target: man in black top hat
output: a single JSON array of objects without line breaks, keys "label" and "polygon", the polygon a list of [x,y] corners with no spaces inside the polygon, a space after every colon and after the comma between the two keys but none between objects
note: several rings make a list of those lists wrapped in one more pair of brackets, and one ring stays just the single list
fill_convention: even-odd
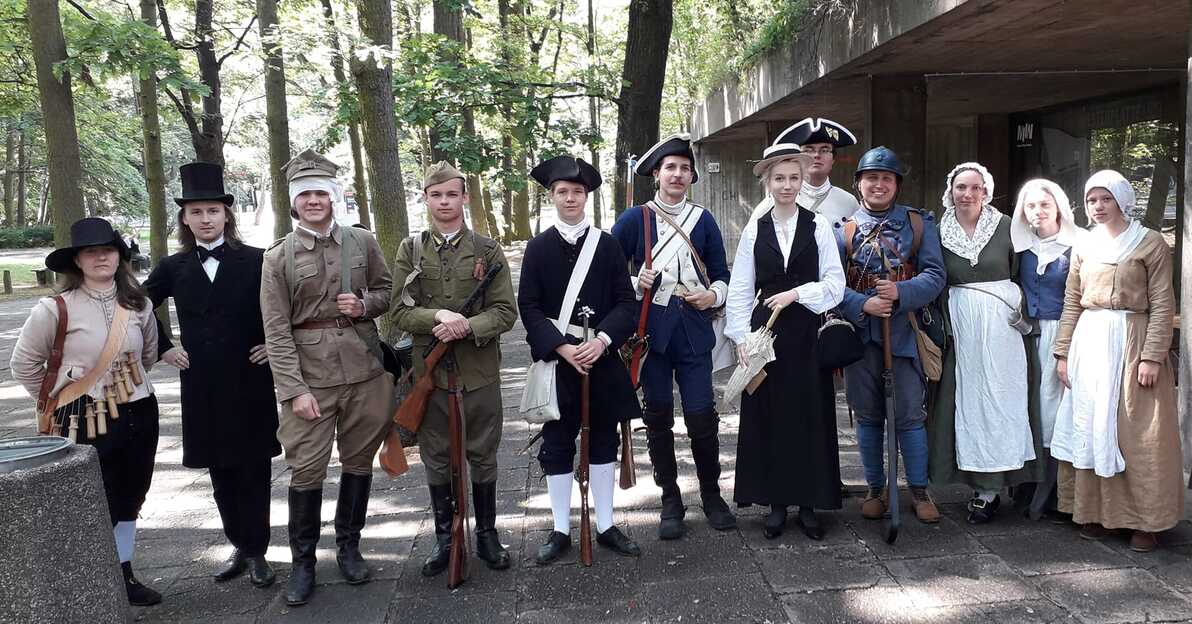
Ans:
[{"label": "man in black top hat", "polygon": [[[543,161],[530,173],[547,191],[558,212],[558,223],[527,243],[518,294],[518,305],[534,360],[559,360],[556,381],[561,420],[546,423],[542,429],[543,441],[537,456],[547,480],[555,528],[536,556],[538,564],[549,564],[570,548],[570,518],[573,469],[581,417],[581,375],[590,377],[590,483],[596,510],[597,543],[621,555],[638,557],[641,548],[613,524],[613,500],[616,455],[619,443],[618,424],[641,416],[640,406],[625,367],[616,351],[635,330],[636,299],[630,286],[626,260],[615,238],[590,224],[585,212],[588,195],[602,184],[599,172],[585,161],[566,155]],[[576,271],[581,285],[573,301],[564,301],[569,282]],[[560,314],[568,314],[567,326],[561,331],[558,321]],[[584,341],[584,313],[591,332]]]},{"label": "man in black top hat", "polygon": [[216,581],[227,581],[248,571],[251,584],[261,587],[272,585],[276,576],[264,557],[270,538],[269,512],[272,458],[282,451],[277,439],[278,415],[271,371],[268,365],[259,299],[263,250],[243,244],[237,232],[232,195],[225,193],[221,166],[197,161],[180,167],[183,195],[175,200],[179,207],[177,228],[182,250],[161,260],[144,285],[156,307],[172,296],[181,329],[181,346],[175,346],[159,325],[161,359],[181,370],[183,445],[183,466],[208,469],[226,537],[234,548],[226,563],[214,576]]}]

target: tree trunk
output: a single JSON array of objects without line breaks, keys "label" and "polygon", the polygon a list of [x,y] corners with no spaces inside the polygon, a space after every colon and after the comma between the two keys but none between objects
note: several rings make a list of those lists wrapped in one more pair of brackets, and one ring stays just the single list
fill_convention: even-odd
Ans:
[{"label": "tree trunk", "polygon": [[26,224],[26,217],[27,195],[26,187],[27,181],[27,170],[28,164],[26,150],[26,134],[24,130],[20,128],[19,133],[17,160],[18,172],[17,170],[16,227],[24,227]]},{"label": "tree trunk", "polygon": [[32,46],[43,118],[50,122],[44,124],[47,148],[49,191],[53,198],[52,208],[56,247],[69,245],[71,224],[83,217],[83,199],[81,186],[82,172],[79,145],[71,87],[71,75],[64,72],[59,80],[55,75],[54,64],[66,60],[66,47],[61,25],[57,0],[29,0],[27,4],[27,19]]},{"label": "tree trunk", "polygon": [[13,227],[14,215],[13,211],[14,207],[15,179],[14,173],[16,156],[17,130],[14,122],[10,121],[6,125],[6,137],[3,190],[4,227]]},{"label": "tree trunk", "polygon": [[[168,253],[167,234],[169,215],[166,206],[165,187],[166,183],[163,159],[157,87],[155,78],[152,74],[138,77],[139,86],[137,95],[142,124],[144,143],[143,159],[145,180],[149,204],[150,256],[155,267]],[[156,0],[140,0],[141,20],[156,30],[157,25]],[[168,305],[163,302],[154,312],[168,333],[171,329]]]},{"label": "tree trunk", "polygon": [[[595,34],[595,13],[594,0],[588,0],[588,27],[587,50],[589,65],[588,80],[595,84],[596,41]],[[598,100],[594,96],[589,98],[589,122],[593,135],[599,135],[600,128]],[[602,196],[598,188],[592,198],[594,224],[598,229],[602,228]],[[590,148],[590,163],[599,173],[600,167],[600,154],[594,142]]]},{"label": "tree trunk", "polygon": [[[378,66],[378,60],[371,55],[363,59],[354,54],[351,57],[351,71],[356,81],[363,128],[363,146],[366,153],[371,194],[371,203],[376,222],[375,233],[388,262],[392,267],[400,243],[408,233],[408,221],[400,162],[392,86],[392,66],[387,60]],[[356,4],[363,45],[391,49],[393,44],[391,0],[357,0]],[[388,314],[381,318],[382,336],[391,337],[392,323]]]},{"label": "tree trunk", "polygon": [[499,239],[501,230],[498,225],[494,210],[493,199],[490,187],[492,185],[484,185],[481,195],[482,200],[487,222],[489,225],[490,231],[489,236],[495,239]]},{"label": "tree trunk", "polygon": [[[348,133],[353,164],[354,195],[357,206],[359,222],[366,227],[372,229],[369,209],[368,188],[365,177],[365,167],[362,153],[358,115],[353,113],[349,120]],[[344,65],[331,0],[322,0],[322,3],[329,43],[333,52],[331,62],[333,72],[338,88],[341,107],[350,97],[350,85],[345,74]]]},{"label": "tree trunk", "polygon": [[[630,3],[627,40],[618,109],[618,124],[615,153],[615,163],[623,163],[631,154],[639,156],[658,140],[662,93],[673,20],[673,0],[637,0]],[[624,168],[617,165],[613,192],[616,217],[628,207],[616,201],[624,196],[627,182]],[[643,203],[652,197],[652,186],[645,184],[636,184],[634,188],[634,203]]]},{"label": "tree trunk", "polygon": [[292,230],[287,178],[282,168],[290,159],[289,133],[284,64],[281,44],[282,40],[277,11],[277,0],[256,0],[259,32],[265,61],[265,96],[271,189],[271,205],[274,215],[274,239],[281,239]]},{"label": "tree trunk", "polygon": [[197,160],[224,165],[223,140],[222,91],[220,72],[220,64],[214,49],[214,41],[215,37],[213,28],[214,0],[195,0],[195,36],[197,43],[195,50],[199,68],[201,82],[210,89],[209,94],[202,97],[202,111],[198,133],[192,131],[192,140]]},{"label": "tree trunk", "polygon": [[[465,37],[462,13],[462,4],[457,0],[433,0],[433,28],[435,33],[443,36],[463,46],[465,42]],[[429,128],[430,145],[432,162],[446,161],[454,163],[458,160],[450,153],[440,147],[440,143],[444,140],[452,137],[443,135],[443,129],[436,124]],[[458,57],[443,60],[459,64]]]}]

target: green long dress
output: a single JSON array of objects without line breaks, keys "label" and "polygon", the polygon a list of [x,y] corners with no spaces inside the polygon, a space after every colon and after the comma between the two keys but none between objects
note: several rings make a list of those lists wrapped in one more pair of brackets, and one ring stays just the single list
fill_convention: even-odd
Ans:
[{"label": "green long dress", "polygon": [[[1046,462],[1038,459],[1047,457],[1042,446],[1037,393],[1032,392],[1028,401],[1028,415],[1036,458],[1017,470],[991,473],[963,471],[957,468],[955,425],[956,358],[951,333],[947,287],[937,301],[949,336],[943,355],[943,368],[940,381],[929,390],[928,420],[929,474],[932,485],[965,484],[976,490],[1000,491],[1003,487],[1041,481]],[[966,259],[944,248],[943,255],[948,286],[962,284],[1010,279],[1016,282],[1018,258],[1014,251],[1009,232],[1011,219],[1002,216],[992,238],[981,251],[975,267]],[[1026,345],[1028,369],[1035,366],[1031,345]],[[1026,391],[1030,374],[1021,381]]]}]

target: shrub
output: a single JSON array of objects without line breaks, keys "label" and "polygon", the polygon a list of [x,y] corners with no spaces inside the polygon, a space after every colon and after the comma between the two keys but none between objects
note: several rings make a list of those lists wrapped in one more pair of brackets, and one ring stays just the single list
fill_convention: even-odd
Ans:
[{"label": "shrub", "polygon": [[54,232],[52,226],[33,226],[22,228],[0,228],[0,249],[12,249],[46,247],[52,247],[54,243]]}]

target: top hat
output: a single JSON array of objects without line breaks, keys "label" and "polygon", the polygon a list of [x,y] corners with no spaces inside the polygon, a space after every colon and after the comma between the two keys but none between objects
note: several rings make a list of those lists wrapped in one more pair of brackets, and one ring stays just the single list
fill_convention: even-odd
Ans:
[{"label": "top hat", "polygon": [[686,157],[690,160],[692,168],[692,185],[699,180],[695,167],[696,160],[691,147],[690,136],[682,133],[668,136],[657,143],[641,156],[634,170],[637,175],[646,176],[652,175],[654,170],[660,167],[664,158],[673,155]]},{"label": "top hat", "polygon": [[589,193],[600,187],[602,183],[602,179],[598,171],[590,164],[581,159],[575,158],[569,155],[561,155],[542,162],[532,169],[530,173],[531,177],[549,190],[556,181],[565,181],[577,183],[583,185]]},{"label": "top hat", "polygon": [[190,201],[208,200],[219,201],[230,207],[234,202],[234,196],[225,192],[223,176],[223,168],[218,164],[202,162],[196,162],[183,165],[179,169],[183,192],[181,197],[173,198],[180,207]]},{"label": "top hat", "polygon": [[106,219],[95,217],[80,219],[71,225],[71,241],[70,245],[53,251],[46,257],[45,262],[46,267],[54,272],[63,273],[76,271],[77,267],[74,262],[74,258],[79,250],[86,247],[110,245],[118,249],[122,261],[128,261],[131,255],[121,236]]},{"label": "top hat", "polygon": [[781,132],[775,139],[774,144],[789,143],[801,145],[822,143],[831,144],[835,148],[851,146],[857,143],[856,137],[846,128],[841,124],[825,118],[814,118],[808,117],[794,124]]}]

